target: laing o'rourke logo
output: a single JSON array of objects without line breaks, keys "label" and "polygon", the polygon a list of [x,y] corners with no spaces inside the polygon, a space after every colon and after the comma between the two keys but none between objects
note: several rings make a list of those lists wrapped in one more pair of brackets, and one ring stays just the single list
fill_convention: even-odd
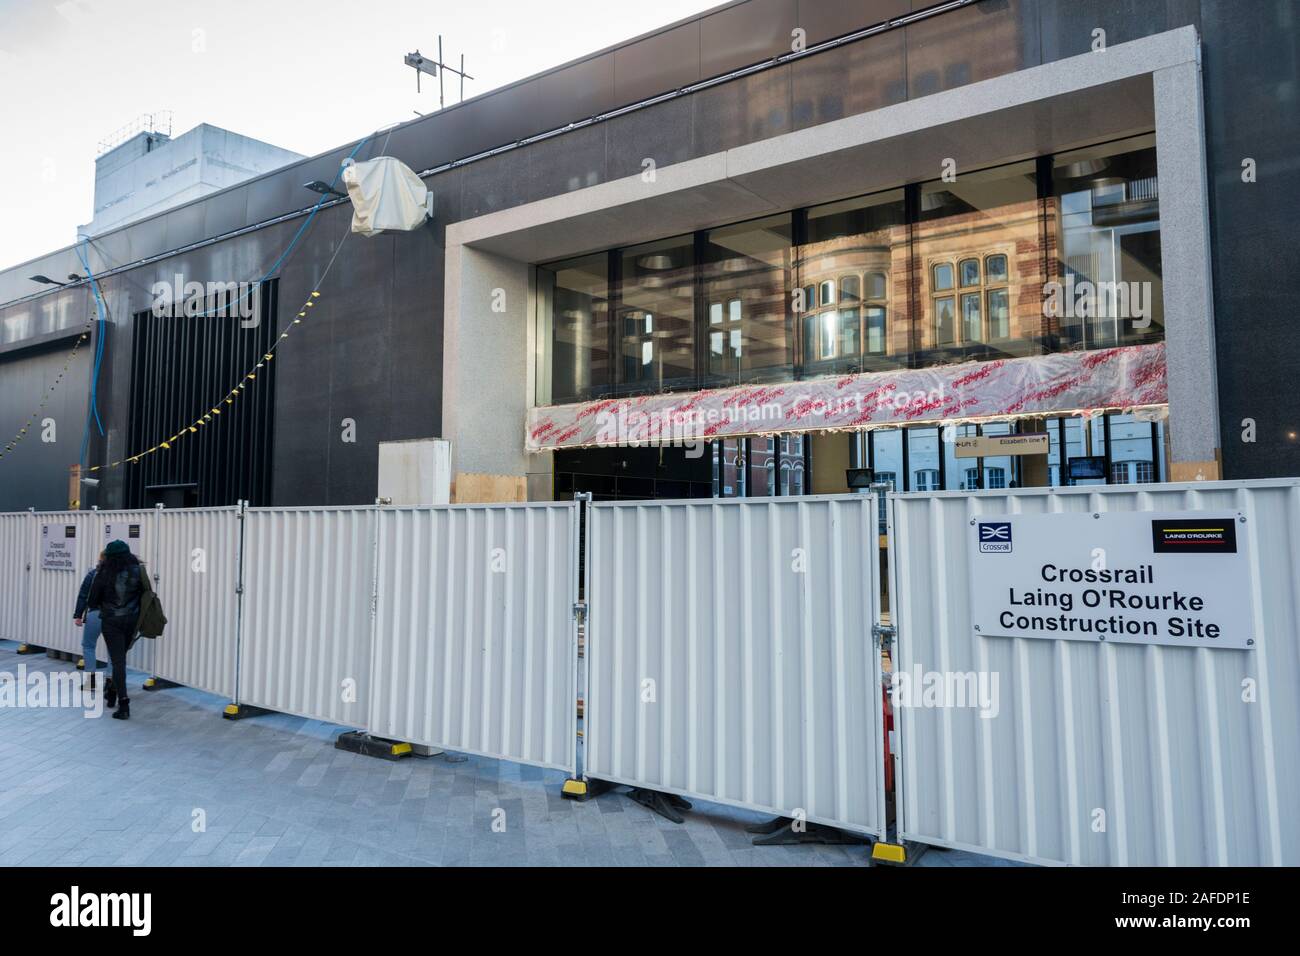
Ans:
[{"label": "laing o'rourke logo", "polygon": [[984,553],[1010,553],[1012,549],[1012,527],[1010,522],[978,522],[978,532],[979,550]]},{"label": "laing o'rourke logo", "polygon": [[1210,519],[1152,519],[1153,549],[1154,553],[1177,554],[1212,554],[1237,553],[1235,522],[1231,517]]},{"label": "laing o'rourke logo", "polygon": [[151,933],[151,893],[84,893],[74,884],[68,893],[58,893],[51,897],[50,925],[57,928],[77,928],[128,927],[136,937],[147,936]]}]

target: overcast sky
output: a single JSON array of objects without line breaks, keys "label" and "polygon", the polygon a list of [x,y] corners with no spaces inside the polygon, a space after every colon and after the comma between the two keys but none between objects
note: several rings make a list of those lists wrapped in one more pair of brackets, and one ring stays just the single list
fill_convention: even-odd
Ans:
[{"label": "overcast sky", "polygon": [[315,154],[437,106],[436,80],[425,78],[417,95],[414,74],[402,57],[418,47],[423,54],[435,53],[440,32],[448,63],[465,54],[467,72],[476,77],[465,93],[481,93],[716,5],[718,0],[461,0],[351,0],[0,0],[0,269],[72,243],[78,226],[92,219],[94,163],[98,143],[142,113],[174,110],[174,135],[205,121],[307,155]]}]

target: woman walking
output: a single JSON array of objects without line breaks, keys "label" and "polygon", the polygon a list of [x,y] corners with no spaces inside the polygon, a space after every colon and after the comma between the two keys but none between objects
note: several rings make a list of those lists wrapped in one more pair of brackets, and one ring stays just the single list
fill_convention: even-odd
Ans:
[{"label": "woman walking", "polygon": [[143,576],[145,572],[137,557],[131,553],[127,544],[120,540],[114,540],[103,551],[104,558],[92,583],[87,600],[87,609],[99,611],[102,633],[109,655],[112,677],[106,683],[104,695],[105,705],[118,707],[112,715],[116,720],[130,717],[125,658],[136,634],[141,598],[144,589]]},{"label": "woman walking", "polygon": [[83,688],[89,690],[95,688],[97,667],[97,644],[101,630],[100,613],[87,608],[88,597],[97,572],[105,556],[101,551],[96,566],[87,573],[80,587],[74,611],[74,621],[77,626],[83,628],[82,636],[83,662]]}]

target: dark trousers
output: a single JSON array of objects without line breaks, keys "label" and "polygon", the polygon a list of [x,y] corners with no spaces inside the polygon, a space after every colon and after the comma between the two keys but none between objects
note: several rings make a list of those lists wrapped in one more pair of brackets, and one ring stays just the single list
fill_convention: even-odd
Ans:
[{"label": "dark trousers", "polygon": [[102,635],[107,648],[111,666],[112,685],[117,694],[119,703],[124,703],[128,701],[126,674],[126,657],[134,630],[134,622],[119,622],[105,619],[103,623]]}]

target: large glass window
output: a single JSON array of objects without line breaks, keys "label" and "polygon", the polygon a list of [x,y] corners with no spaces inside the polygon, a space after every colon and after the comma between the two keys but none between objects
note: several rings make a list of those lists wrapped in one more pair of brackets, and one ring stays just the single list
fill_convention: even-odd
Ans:
[{"label": "large glass window", "polygon": [[797,281],[803,290],[799,323],[802,330],[800,349],[802,375],[811,376],[898,367],[905,364],[909,345],[906,285],[908,243],[903,189],[813,208],[807,212],[806,240],[796,251]]},{"label": "large glass window", "polygon": [[920,185],[919,220],[913,232],[914,253],[921,268],[923,318],[919,323],[918,364],[931,365],[976,358],[1036,354],[1043,350],[1041,312],[1044,260],[1039,253],[1042,218],[1034,161],[959,174],[953,182],[938,180]]},{"label": "large glass window", "polygon": [[909,470],[909,477],[907,491],[941,491],[940,478],[940,428],[933,426],[927,427],[911,427],[906,429]]},{"label": "large glass window", "polygon": [[749,495],[762,497],[777,495],[776,455],[775,440],[770,437],[757,437],[749,439]]},{"label": "large glass window", "polygon": [[32,314],[29,310],[13,314],[5,317],[0,325],[0,344],[6,344],[30,337],[34,334],[32,330]]},{"label": "large glass window", "polygon": [[903,430],[896,428],[872,430],[869,434],[871,445],[871,465],[877,480],[891,483],[891,490],[904,490],[899,478],[903,471]]},{"label": "large glass window", "polygon": [[1161,480],[1164,457],[1164,425],[1129,414],[1094,415],[1087,423],[1080,417],[1053,418],[1045,421],[1052,444],[1049,468],[1052,485],[1148,483]]},{"label": "large glass window", "polygon": [[715,497],[757,497],[801,495],[806,491],[807,456],[805,438],[801,435],[782,435],[720,440],[712,442],[713,490]]},{"label": "large glass window", "polygon": [[978,468],[978,459],[956,457],[956,439],[976,437],[979,433],[979,426],[970,424],[961,424],[941,429],[941,435],[945,460],[945,490],[976,490],[981,486]]},{"label": "large glass window", "polygon": [[805,454],[806,440],[803,435],[786,435],[780,439],[780,463],[779,495],[804,495],[805,484],[806,458]]},{"label": "large glass window", "polygon": [[[1020,486],[1019,473],[1020,459],[1014,456],[998,456],[980,458],[983,475],[983,488],[990,490],[1002,489]],[[1015,433],[1015,426],[1008,422],[994,422],[981,425],[981,434],[987,436],[1007,436]]]},{"label": "large glass window", "polygon": [[1062,451],[1063,430],[1058,419],[1049,418],[1045,420],[1049,441],[1048,470],[1048,482],[1050,486],[1059,487],[1066,485],[1065,475],[1066,471]]},{"label": "large glass window", "polygon": [[1161,458],[1163,440],[1160,423],[1141,420],[1130,414],[1113,414],[1108,416],[1109,443],[1112,466],[1112,483],[1149,483],[1157,481],[1156,467]]},{"label": "large glass window", "polygon": [[1053,163],[1053,186],[1059,254],[1054,278],[1062,287],[1051,305],[1065,347],[1101,348],[1161,339],[1164,325],[1158,183],[1153,135],[1058,155]]},{"label": "large glass window", "polygon": [[[903,430],[895,428],[872,430],[869,434],[870,450],[870,460],[875,481],[886,484],[890,491],[903,490],[899,477],[903,472]],[[879,525],[883,531],[887,521],[887,500],[882,496],[879,503]]]},{"label": "large glass window", "polygon": [[549,395],[549,403],[558,404],[588,400],[607,394],[611,381],[609,354],[608,257],[600,253],[538,270],[539,297],[550,301],[549,361],[539,368],[539,392]]},{"label": "large glass window", "polygon": [[[938,180],[590,256],[539,268],[538,401],[544,404],[901,368],[1141,343],[1163,337],[1159,216],[1154,138],[1147,136],[984,170],[961,170],[952,182]],[[1063,481],[1069,454],[1054,462]],[[914,481],[913,468],[899,478]]]},{"label": "large glass window", "polygon": [[[1063,485],[1098,484],[1106,482],[1104,474],[1096,474],[1089,459],[1104,461],[1104,452],[1098,449],[1094,455],[1094,450],[1091,446],[1092,433],[1081,418],[1067,418],[1061,420],[1064,453]],[[1094,477],[1081,477],[1090,474]]]},{"label": "large glass window", "polygon": [[745,381],[789,379],[794,352],[787,335],[787,292],[791,262],[791,218],[789,214],[707,231],[701,275],[707,315],[708,385],[736,384]]},{"label": "large glass window", "polygon": [[713,443],[715,497],[741,497],[745,496],[744,439],[726,439]]},{"label": "large glass window", "polygon": [[617,299],[617,330],[619,345],[619,390],[624,393],[649,393],[696,387],[694,349],[694,240],[690,235],[624,249],[621,255]]}]

